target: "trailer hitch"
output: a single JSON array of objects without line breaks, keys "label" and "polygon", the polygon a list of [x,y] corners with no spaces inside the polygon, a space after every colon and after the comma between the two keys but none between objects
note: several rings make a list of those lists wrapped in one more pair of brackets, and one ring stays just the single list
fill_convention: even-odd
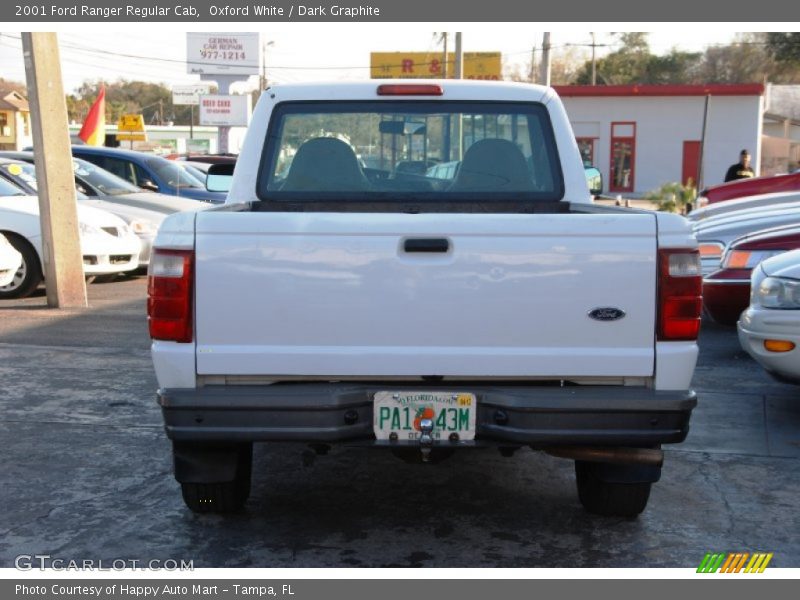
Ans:
[{"label": "trailer hitch", "polygon": [[420,435],[418,441],[419,441],[423,462],[429,462],[431,451],[433,444],[433,438],[432,433],[434,424],[432,419],[427,418],[420,420]]}]

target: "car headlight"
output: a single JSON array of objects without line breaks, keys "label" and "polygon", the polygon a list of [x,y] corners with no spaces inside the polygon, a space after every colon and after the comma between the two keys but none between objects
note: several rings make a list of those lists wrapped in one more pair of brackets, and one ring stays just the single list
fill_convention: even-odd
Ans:
[{"label": "car headlight", "polygon": [[149,221],[145,220],[133,220],[130,224],[130,229],[136,234],[151,234],[157,232],[157,226],[153,223]]},{"label": "car headlight", "polygon": [[720,266],[724,269],[753,269],[760,263],[768,258],[785,252],[785,250],[753,251],[740,250],[730,250],[725,255]]},{"label": "car headlight", "polygon": [[764,308],[779,309],[800,309],[800,281],[776,277],[767,277],[761,282],[753,299]]},{"label": "car headlight", "polygon": [[79,222],[79,230],[81,234],[88,235],[95,235],[101,233],[101,231],[99,228],[84,222]]}]

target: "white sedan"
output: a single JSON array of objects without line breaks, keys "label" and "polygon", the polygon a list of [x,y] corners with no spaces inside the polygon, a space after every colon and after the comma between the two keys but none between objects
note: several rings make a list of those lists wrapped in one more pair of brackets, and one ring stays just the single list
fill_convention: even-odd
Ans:
[{"label": "white sedan", "polygon": [[[9,283],[0,287],[0,299],[25,297],[34,292],[43,279],[43,257],[38,198],[34,196],[27,196],[14,186],[0,182],[0,230],[22,256],[22,262]],[[103,275],[132,271],[138,267],[141,244],[139,239],[120,218],[102,210],[78,205],[79,230],[84,272],[86,276]]]},{"label": "white sedan", "polygon": [[0,287],[7,285],[12,282],[15,274],[21,266],[22,260],[22,256],[11,244],[3,234],[0,234]]},{"label": "white sedan", "polygon": [[800,384],[800,250],[793,250],[765,260],[753,272],[751,278],[751,305],[742,314],[738,323],[739,340],[743,348],[763,367],[778,380]]}]

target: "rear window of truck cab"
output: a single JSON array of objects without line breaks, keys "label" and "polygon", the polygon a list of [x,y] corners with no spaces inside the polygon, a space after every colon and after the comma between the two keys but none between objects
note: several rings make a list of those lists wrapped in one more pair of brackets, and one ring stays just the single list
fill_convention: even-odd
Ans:
[{"label": "rear window of truck cab", "polygon": [[552,128],[546,108],[539,103],[430,101],[364,101],[326,102],[286,102],[278,104],[273,111],[257,180],[257,194],[263,204],[317,203],[356,205],[365,203],[404,204],[412,202],[421,207],[445,203],[535,203],[559,201],[564,196],[564,184]]}]

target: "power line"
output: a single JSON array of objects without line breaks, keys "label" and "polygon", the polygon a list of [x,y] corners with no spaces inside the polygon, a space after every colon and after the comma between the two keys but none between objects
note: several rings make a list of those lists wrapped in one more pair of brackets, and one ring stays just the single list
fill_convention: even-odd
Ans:
[{"label": "power line", "polygon": [[[75,51],[104,57],[107,56],[114,56],[133,59],[180,65],[205,65],[209,63],[202,61],[193,61],[124,53],[104,50],[67,42],[62,42],[60,46]],[[270,69],[294,70],[348,70],[371,69],[372,67],[368,65],[334,66],[303,66],[299,65],[293,66],[270,65]],[[507,57],[525,54],[529,54],[529,49],[517,52],[513,52],[501,53],[501,57]],[[552,49],[567,47],[569,44],[551,45]],[[420,66],[430,66],[432,62],[420,63]],[[390,67],[400,68],[403,64],[390,65]],[[21,38],[10,35],[6,36],[18,40]]]},{"label": "power line", "polygon": [[[193,64],[206,64],[199,61],[190,61],[179,59],[104,50],[69,41],[62,41],[61,45],[67,53],[79,53],[87,55],[107,64],[69,59],[70,63],[100,69],[119,69],[119,63],[111,64],[115,57],[155,63],[167,66],[171,65],[183,67]],[[268,69],[279,72],[272,78],[278,81],[291,81],[297,79],[289,72],[338,71],[350,71],[361,72],[373,68],[368,65],[333,66],[279,65],[271,64]],[[618,49],[625,46],[620,42],[614,42],[602,44],[579,42],[563,42],[565,43],[550,45],[551,50],[579,47],[590,47],[594,49],[600,47]],[[718,47],[756,46],[767,46],[770,42],[755,40],[735,40],[728,43],[718,42],[705,44],[700,47],[706,50]],[[530,55],[530,49],[501,53],[501,57],[505,59],[523,55]],[[126,73],[142,77],[152,77],[152,73],[133,69],[126,65]],[[20,36],[4,33],[0,44],[10,48],[21,49],[9,44],[1,44],[6,40],[21,40]],[[433,60],[417,64],[421,67],[433,65]],[[432,42],[429,42],[429,55],[436,55],[431,49]],[[401,69],[401,64],[388,66]]]}]

